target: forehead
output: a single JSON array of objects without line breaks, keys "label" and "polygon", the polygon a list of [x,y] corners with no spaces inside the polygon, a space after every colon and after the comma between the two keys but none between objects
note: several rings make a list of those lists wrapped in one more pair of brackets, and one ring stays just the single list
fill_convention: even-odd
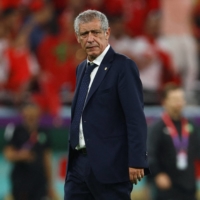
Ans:
[{"label": "forehead", "polygon": [[31,114],[29,113],[33,114],[31,113],[35,113],[39,112],[39,108],[35,106],[27,106],[25,107],[21,110],[25,113]]},{"label": "forehead", "polygon": [[79,26],[79,32],[83,32],[93,30],[97,30],[101,29],[101,21],[99,19],[95,19],[91,21],[86,23],[80,23]]},{"label": "forehead", "polygon": [[172,90],[168,92],[167,98],[171,98],[180,97],[184,97],[184,91],[181,89],[175,89],[177,90]]}]

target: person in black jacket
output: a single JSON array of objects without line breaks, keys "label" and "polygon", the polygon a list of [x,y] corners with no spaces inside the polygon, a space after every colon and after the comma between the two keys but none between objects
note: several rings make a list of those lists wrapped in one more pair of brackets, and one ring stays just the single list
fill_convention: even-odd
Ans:
[{"label": "person in black jacket", "polygon": [[38,107],[34,104],[26,104],[22,109],[23,122],[20,125],[8,124],[5,130],[5,138],[7,143],[4,149],[4,155],[8,161],[10,161],[13,165],[11,175],[12,195],[14,200],[39,200],[46,199],[46,197],[55,197],[55,193],[53,188],[52,175],[51,152],[50,137],[46,130],[39,126],[39,121],[40,111]]},{"label": "person in black jacket", "polygon": [[198,128],[190,121],[183,116],[182,112],[184,108],[185,104],[184,91],[179,87],[173,84],[166,86],[163,92],[163,102],[164,112],[160,120],[155,123],[150,129],[148,136],[149,165],[151,170],[156,190],[156,195],[155,200],[195,200],[196,188],[195,172],[194,163],[195,159],[200,158],[200,152],[199,148],[200,144],[200,141],[198,133]]}]

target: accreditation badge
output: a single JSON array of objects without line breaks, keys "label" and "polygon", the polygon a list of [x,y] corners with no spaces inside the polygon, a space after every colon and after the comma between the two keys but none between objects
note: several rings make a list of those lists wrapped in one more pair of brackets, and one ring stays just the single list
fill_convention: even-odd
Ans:
[{"label": "accreditation badge", "polygon": [[176,163],[177,169],[181,170],[185,170],[187,168],[188,164],[188,156],[186,152],[184,151],[179,151],[177,154],[177,158]]}]

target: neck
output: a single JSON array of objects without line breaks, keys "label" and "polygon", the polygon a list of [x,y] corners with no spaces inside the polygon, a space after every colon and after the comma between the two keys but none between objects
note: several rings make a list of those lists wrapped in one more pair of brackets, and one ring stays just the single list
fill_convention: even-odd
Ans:
[{"label": "neck", "polygon": [[181,119],[182,117],[181,113],[177,113],[169,112],[171,113],[167,112],[171,119],[177,121]]},{"label": "neck", "polygon": [[30,123],[31,124],[25,123],[25,125],[30,132],[35,131],[36,131],[38,126],[36,125],[38,124],[34,124]]},{"label": "neck", "polygon": [[93,56],[88,56],[88,60],[91,62],[97,58]]}]

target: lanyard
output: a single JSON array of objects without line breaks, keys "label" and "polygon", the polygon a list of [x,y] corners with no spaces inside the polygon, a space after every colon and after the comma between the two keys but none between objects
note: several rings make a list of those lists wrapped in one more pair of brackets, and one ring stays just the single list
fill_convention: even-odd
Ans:
[{"label": "lanyard", "polygon": [[30,138],[22,145],[22,148],[28,149],[32,149],[34,145],[35,145],[37,141],[37,137],[38,133],[35,131],[30,134]]},{"label": "lanyard", "polygon": [[184,118],[181,119],[181,125],[182,137],[180,138],[177,130],[169,115],[166,113],[165,112],[162,116],[162,118],[168,130],[173,141],[174,146],[177,152],[183,151],[187,152],[188,146],[189,136],[189,132],[187,128],[188,123],[186,119]]}]

